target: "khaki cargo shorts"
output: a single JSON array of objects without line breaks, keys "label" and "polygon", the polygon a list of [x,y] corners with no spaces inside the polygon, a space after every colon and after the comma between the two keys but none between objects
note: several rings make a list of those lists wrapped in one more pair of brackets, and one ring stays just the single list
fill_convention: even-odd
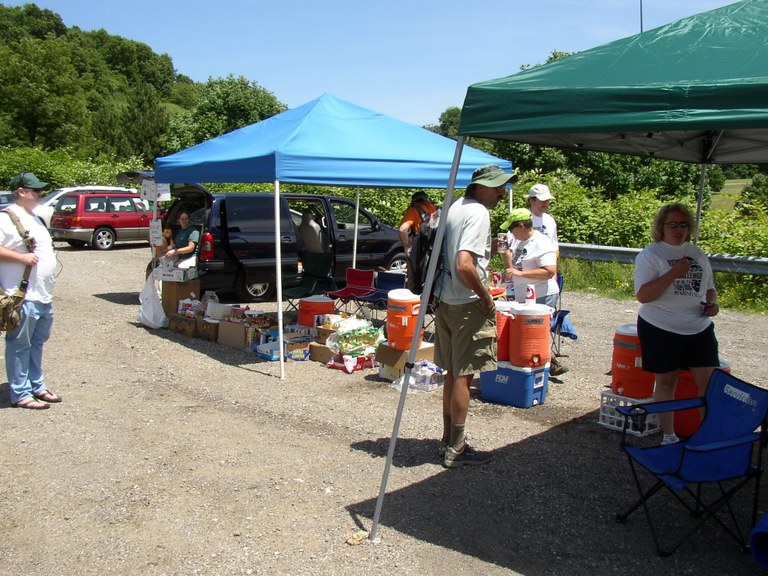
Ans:
[{"label": "khaki cargo shorts", "polygon": [[454,305],[441,302],[436,311],[435,324],[436,341],[435,346],[435,364],[457,376],[467,375],[497,369],[496,315],[495,310],[490,318],[485,316],[481,308],[480,300],[469,303]]}]

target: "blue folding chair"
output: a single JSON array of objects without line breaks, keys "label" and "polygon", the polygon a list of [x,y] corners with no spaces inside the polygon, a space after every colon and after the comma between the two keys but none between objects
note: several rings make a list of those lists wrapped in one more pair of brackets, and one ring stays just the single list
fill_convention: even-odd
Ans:
[{"label": "blue folding chair", "polygon": [[388,295],[391,290],[402,289],[406,287],[406,274],[399,272],[380,271],[376,274],[373,291],[355,298],[356,302],[360,305],[368,306],[374,312],[387,309]]},{"label": "blue folding chair", "polygon": [[[768,391],[745,382],[722,370],[714,370],[704,398],[648,403],[616,408],[625,418],[621,449],[627,454],[639,498],[629,509],[616,515],[616,520],[622,524],[639,508],[643,508],[659,556],[669,556],[710,519],[715,520],[737,543],[744,552],[748,550],[747,535],[756,522],[762,466],[762,454],[768,439]],[[703,406],[705,415],[700,428],[686,440],[671,444],[643,447],[629,444],[627,434],[629,419],[635,419],[635,425],[644,425],[643,419],[649,415]],[[678,537],[670,546],[662,547],[658,531],[659,522],[652,518],[649,502],[657,493],[671,494],[695,519],[686,531],[674,530]],[[745,536],[731,504],[734,496],[753,481],[754,487],[750,525]],[[654,482],[650,488],[644,490],[638,472],[642,468],[653,476]],[[666,518],[675,511],[666,501],[662,509]]]},{"label": "blue folding chair", "polygon": [[563,338],[569,338],[575,341],[578,337],[575,329],[568,316],[571,310],[566,310],[562,308],[562,294],[564,282],[564,278],[562,274],[558,272],[557,279],[559,290],[556,307],[551,316],[550,324],[551,340],[551,349],[553,357],[560,357]]}]

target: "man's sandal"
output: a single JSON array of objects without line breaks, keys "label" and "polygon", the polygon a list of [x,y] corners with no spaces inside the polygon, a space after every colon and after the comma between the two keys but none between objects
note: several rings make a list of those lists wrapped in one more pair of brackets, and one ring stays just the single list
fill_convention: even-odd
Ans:
[{"label": "man's sandal", "polygon": [[62,398],[56,394],[48,390],[43,390],[42,392],[34,395],[35,398],[42,401],[50,403],[58,403],[62,402]]},{"label": "man's sandal", "polygon": [[45,403],[38,400],[32,397],[26,397],[20,401],[12,404],[13,407],[29,409],[37,410],[41,410],[50,408],[50,404]]}]

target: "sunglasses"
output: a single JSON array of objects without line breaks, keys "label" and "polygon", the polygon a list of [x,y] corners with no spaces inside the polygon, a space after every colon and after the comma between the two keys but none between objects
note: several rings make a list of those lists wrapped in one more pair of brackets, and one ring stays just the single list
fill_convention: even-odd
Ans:
[{"label": "sunglasses", "polygon": [[686,229],[690,227],[690,224],[686,221],[671,221],[669,222],[665,222],[664,224],[670,228],[673,229],[680,227],[681,228]]}]

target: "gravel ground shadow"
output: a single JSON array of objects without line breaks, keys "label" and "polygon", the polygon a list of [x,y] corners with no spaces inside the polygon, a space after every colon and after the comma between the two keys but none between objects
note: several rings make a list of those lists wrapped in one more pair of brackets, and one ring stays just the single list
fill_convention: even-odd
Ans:
[{"label": "gravel ground shadow", "polygon": [[[596,411],[495,451],[492,462],[484,466],[442,471],[423,481],[389,492],[384,502],[378,536],[385,540],[387,527],[416,538],[524,574],[646,574],[672,570],[685,574],[754,574],[756,566],[749,554],[741,553],[734,542],[712,521],[670,558],[657,558],[644,516],[640,510],[624,524],[615,523],[615,514],[632,503],[637,496],[625,456],[618,450],[619,434],[596,426]],[[438,461],[434,440],[398,439],[393,464],[397,468]],[[671,496],[664,494],[655,510],[671,519],[664,532],[673,535],[688,523]],[[376,504],[376,498],[349,505],[347,509],[359,525],[370,527]],[[384,459],[388,445],[388,438],[356,444],[352,447]],[[736,513],[748,519],[749,497],[745,494],[736,501]]]}]

